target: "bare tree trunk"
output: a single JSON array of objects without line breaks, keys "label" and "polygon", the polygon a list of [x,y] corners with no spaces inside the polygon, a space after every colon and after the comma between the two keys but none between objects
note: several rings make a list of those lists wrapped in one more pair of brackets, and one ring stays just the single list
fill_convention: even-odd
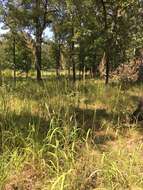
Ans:
[{"label": "bare tree trunk", "polygon": [[109,82],[109,75],[110,67],[109,60],[109,56],[107,52],[106,53],[106,77],[105,84],[107,85]]},{"label": "bare tree trunk", "polygon": [[91,74],[92,72],[92,78],[95,78],[96,76],[97,70],[96,59],[96,55],[94,55],[94,59],[92,63]]},{"label": "bare tree trunk", "polygon": [[16,40],[14,35],[13,40],[13,67],[14,71],[13,73],[14,77],[13,75],[14,78],[15,83],[16,81]]},{"label": "bare tree trunk", "polygon": [[85,62],[85,58],[84,51],[82,45],[82,43],[80,43],[80,49],[79,60],[80,64],[79,68],[80,72],[80,76],[78,77],[81,77],[83,80],[84,76],[84,72]]},{"label": "bare tree trunk", "polygon": [[70,64],[68,67],[68,77],[70,80],[71,71]]},{"label": "bare tree trunk", "polygon": [[[41,53],[42,37],[42,31],[41,26],[40,19],[38,15],[38,13],[35,19],[36,25],[36,40],[35,47],[36,45],[35,50],[35,64],[37,75],[37,81],[41,81],[42,80],[41,75]],[[40,9],[40,0],[36,0],[36,10],[39,11]]]},{"label": "bare tree trunk", "polygon": [[[73,78],[73,82],[76,82],[76,70],[75,66],[74,53],[74,45],[75,45],[73,40],[72,40],[71,45],[71,58],[72,64]],[[72,29],[72,38],[74,37],[74,26]]]},{"label": "bare tree trunk", "polygon": [[3,81],[2,74],[2,70],[0,68],[0,86],[2,86]]},{"label": "bare tree trunk", "polygon": [[3,152],[3,139],[2,136],[3,138],[2,131],[2,125],[0,125],[0,154],[4,153]]},{"label": "bare tree trunk", "polygon": [[[74,55],[72,55],[72,64],[73,78],[73,82],[77,81],[76,80],[76,70],[75,66]],[[72,45],[72,53],[74,50],[74,42]]]},{"label": "bare tree trunk", "polygon": [[26,71],[26,79],[28,79],[29,75],[29,71]]},{"label": "bare tree trunk", "polygon": [[42,80],[41,75],[41,46],[42,42],[41,38],[41,34],[38,30],[36,33],[36,44],[35,59],[35,65],[37,73],[37,81],[38,81]]},{"label": "bare tree trunk", "polygon": [[105,50],[106,62],[106,71],[105,84],[107,85],[109,82],[109,76],[110,68],[109,53],[109,45],[108,32],[108,28],[107,17],[107,13],[106,6],[104,0],[101,0],[102,8],[103,6],[104,21],[104,27],[106,38]]},{"label": "bare tree trunk", "polygon": [[56,64],[56,72],[58,79],[60,75],[61,59],[61,46],[59,42],[57,50]]}]

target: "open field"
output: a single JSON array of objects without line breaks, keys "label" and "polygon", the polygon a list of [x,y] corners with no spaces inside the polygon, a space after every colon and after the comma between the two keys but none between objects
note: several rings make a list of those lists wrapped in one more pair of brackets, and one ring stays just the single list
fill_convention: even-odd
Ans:
[{"label": "open field", "polygon": [[139,190],[143,189],[143,134],[142,123],[130,124],[130,114],[136,109],[138,98],[143,94],[143,85],[139,84],[123,85],[116,83],[105,86],[103,82],[93,80],[79,81],[74,85],[70,81],[62,79],[58,81],[54,77],[50,76],[40,86],[36,81],[29,79],[18,79],[16,85],[12,81],[10,77],[5,80],[6,81],[0,89],[0,117],[1,137],[0,174],[0,189],[9,190]]}]

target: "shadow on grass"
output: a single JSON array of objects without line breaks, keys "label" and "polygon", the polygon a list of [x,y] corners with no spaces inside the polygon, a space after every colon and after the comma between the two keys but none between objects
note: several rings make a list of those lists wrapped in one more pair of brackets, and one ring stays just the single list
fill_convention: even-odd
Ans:
[{"label": "shadow on grass", "polygon": [[129,99],[128,97],[130,105],[131,103],[133,104],[130,112],[127,112],[129,111],[119,109],[119,112],[117,109],[115,113],[113,112],[108,112],[108,110],[98,108],[94,110],[95,109],[88,109],[88,105],[87,108],[75,108],[76,118],[79,125],[79,126],[84,127],[84,131],[87,133],[88,130],[91,129],[94,131],[93,136],[92,135],[93,140],[96,145],[107,144],[105,143],[109,141],[113,141],[116,139],[114,135],[107,132],[108,125],[114,130],[116,131],[117,127],[120,134],[125,135],[129,128],[134,128],[141,133],[143,133],[143,121],[135,123],[136,122],[132,122],[132,115],[136,108],[137,108],[139,101],[141,97],[137,96],[130,96]]},{"label": "shadow on grass", "polygon": [[112,113],[108,113],[106,109],[102,109],[98,108],[94,110],[90,109],[84,109],[78,108],[74,108],[76,114],[76,118],[80,126],[81,123],[83,127],[84,125],[84,129],[86,130],[91,129],[99,130],[102,129],[102,123],[103,121],[112,122],[117,122],[118,116],[118,115]]},{"label": "shadow on grass", "polygon": [[23,138],[27,138],[30,133],[32,134],[33,132],[33,138],[37,138],[39,142],[43,140],[46,136],[49,129],[50,123],[49,121],[37,115],[32,115],[31,113],[25,112],[19,114],[19,115],[14,112],[9,112],[4,116],[5,115],[0,115],[0,125],[3,131],[8,131],[12,133],[14,135],[21,134]]},{"label": "shadow on grass", "polygon": [[[114,135],[106,133],[107,126],[103,126],[104,120],[107,125],[109,124],[107,123],[111,123],[113,128],[117,125],[119,116],[122,120],[123,115],[124,114],[120,115],[122,113],[117,114],[110,112],[109,113],[106,109],[102,109],[98,108],[96,110],[85,108],[87,109],[85,109],[74,107],[69,108],[75,113],[78,127],[82,129],[86,134],[89,129],[91,129],[95,132],[93,137],[95,144],[104,144],[108,141],[113,141],[114,139]],[[8,114],[2,119],[0,115],[0,121],[2,126],[8,130],[15,131],[13,128],[16,127],[16,129],[22,133],[26,138],[28,134],[31,129],[27,128],[32,125],[35,126],[34,130],[36,130],[37,138],[42,139],[40,140],[44,139],[49,129],[50,122],[47,120],[37,115],[33,115],[30,113],[20,113],[20,115],[17,114],[13,112]],[[21,78],[18,79],[18,82],[25,82],[24,85],[17,86],[17,88],[15,92],[19,98],[24,99],[22,98],[27,97],[36,100],[42,100],[42,97],[46,97],[47,93],[52,92],[51,94],[56,96],[58,91],[57,90],[58,89],[62,90],[63,83],[61,79],[58,86],[56,90],[55,89],[54,91],[54,86],[52,86],[53,82],[56,83],[55,80],[54,82],[55,78],[53,76],[43,80],[44,82],[48,84],[48,88],[47,89],[43,89],[43,85],[38,91],[36,91],[37,87],[35,84],[38,82],[34,79],[28,79],[28,80]],[[138,101],[138,97],[136,96],[132,96],[130,101]],[[87,89],[88,91],[92,90],[93,84],[95,89],[96,88],[94,83],[88,88]],[[28,85],[31,80],[33,84]],[[62,93],[65,93],[64,87]],[[83,89],[79,89],[85,91],[84,87]],[[112,84],[113,86],[117,84]]]},{"label": "shadow on grass", "polygon": [[[5,138],[9,139],[5,141],[5,145],[9,147],[10,149],[13,147],[21,147],[21,148],[25,146],[21,140],[20,139],[25,139],[29,138],[37,143],[42,145],[43,144],[43,140],[45,139],[50,128],[50,120],[43,118],[38,115],[34,115],[31,113],[26,112],[22,112],[18,114],[14,112],[9,112],[3,115],[0,115],[0,125],[3,133],[6,134],[10,134],[10,136]],[[111,116],[107,113],[105,109],[97,109],[96,111],[88,109],[87,110],[83,110],[78,108],[72,108],[74,107],[70,108],[74,111],[77,123],[78,128],[79,128],[83,131],[83,135],[79,134],[79,138],[81,137],[85,137],[87,132],[89,129],[93,129],[94,133],[93,134],[92,139],[96,145],[102,145],[106,144],[107,141],[111,141],[115,140],[114,135],[107,133],[106,133],[104,128],[102,128],[101,123],[103,119],[110,120]],[[57,125],[62,127],[62,126],[59,122]],[[16,139],[18,139],[19,140],[12,140],[16,137]],[[61,116],[62,118],[62,114],[61,112]],[[66,126],[69,127],[71,126]]]},{"label": "shadow on grass", "polygon": [[134,95],[130,96],[131,101],[135,102],[135,103],[139,102],[139,101],[141,97],[137,96],[132,96]]},{"label": "shadow on grass", "polygon": [[[101,146],[106,144],[109,141],[113,141],[117,138],[115,138],[115,133],[114,133],[110,131],[107,132],[107,127],[109,127],[105,125],[104,127],[103,122],[104,121],[105,121],[107,125],[111,122],[117,122],[118,118],[118,116],[114,114],[110,113],[108,113],[106,109],[99,109],[93,110],[89,109],[73,108],[75,109],[76,117],[77,122],[79,127],[81,127],[85,134],[86,132],[87,134],[88,130],[91,130],[92,143],[95,145]],[[114,131],[114,126],[113,129]],[[99,146],[98,148],[100,148]]]}]

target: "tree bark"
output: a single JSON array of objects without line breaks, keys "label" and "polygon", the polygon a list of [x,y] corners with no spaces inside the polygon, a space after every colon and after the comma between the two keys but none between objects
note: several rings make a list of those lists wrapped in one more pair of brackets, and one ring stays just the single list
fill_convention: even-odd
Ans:
[{"label": "tree bark", "polygon": [[81,41],[80,43],[80,47],[79,60],[80,63],[79,68],[79,72],[80,70],[79,75],[79,79],[81,76],[82,80],[84,77],[84,73],[85,61],[85,56],[83,47]]},{"label": "tree bark", "polygon": [[37,81],[38,81],[42,80],[41,73],[41,46],[42,42],[41,38],[41,34],[38,33],[40,32],[36,32],[36,44],[35,59],[35,64],[37,75]]},{"label": "tree bark", "polygon": [[58,43],[57,53],[56,60],[56,72],[58,79],[60,75],[61,59],[61,46],[59,41]]},{"label": "tree bark", "polygon": [[16,81],[16,40],[14,35],[13,40],[13,67],[14,71],[13,73],[14,77],[13,75],[14,78],[15,83]]},{"label": "tree bark", "polygon": [[109,59],[109,55],[106,51],[106,77],[105,84],[107,85],[109,82],[109,78],[110,66]]},{"label": "tree bark", "polygon": [[68,67],[68,77],[70,80],[71,73],[71,69],[69,65]]},{"label": "tree bark", "polygon": [[92,78],[95,78],[97,73],[97,69],[96,60],[96,54],[94,54],[94,58],[93,58],[91,71],[92,75]]},{"label": "tree bark", "polygon": [[1,67],[0,69],[0,85],[1,87],[3,83],[2,72]]},{"label": "tree bark", "polygon": [[[36,47],[35,52],[35,64],[37,75],[37,81],[41,81],[42,80],[41,75],[41,50],[42,40],[42,36],[43,28],[41,26],[39,14],[37,12],[37,14],[35,18],[36,30],[36,40],[35,47],[36,45],[35,49]],[[40,0],[36,0],[36,11],[38,11],[36,12],[40,11]]]},{"label": "tree bark", "polygon": [[96,68],[95,63],[93,63],[92,68],[92,78],[95,78],[96,76]]},{"label": "tree bark", "polygon": [[3,136],[2,129],[2,125],[0,125],[0,154],[4,153],[3,152]]},{"label": "tree bark", "polygon": [[73,78],[73,82],[77,81],[76,80],[76,71],[74,57],[74,43],[73,41],[71,45],[72,57],[72,64]]},{"label": "tree bark", "polygon": [[103,6],[104,21],[104,28],[106,37],[105,48],[106,63],[105,69],[106,69],[105,84],[107,85],[109,82],[109,77],[110,67],[109,52],[109,47],[107,46],[109,46],[108,31],[107,15],[107,13],[106,6],[104,0],[101,0],[102,8]]},{"label": "tree bark", "polygon": [[75,84],[76,80],[76,70],[75,66],[74,53],[74,49],[75,45],[73,40],[74,34],[74,26],[72,29],[72,36],[71,49],[71,59],[72,65],[73,77],[73,81]]}]

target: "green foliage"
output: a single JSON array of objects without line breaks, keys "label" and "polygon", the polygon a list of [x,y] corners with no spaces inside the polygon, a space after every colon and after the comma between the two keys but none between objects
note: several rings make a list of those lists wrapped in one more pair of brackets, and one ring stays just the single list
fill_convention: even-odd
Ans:
[{"label": "green foliage", "polygon": [[[58,0],[44,1],[35,1],[35,3],[28,0],[23,0],[21,1],[9,1],[1,2],[1,7],[2,13],[1,17],[6,26],[10,28],[12,35],[15,35],[19,31],[27,32],[30,36],[31,32],[34,36],[33,45],[35,49],[35,57],[40,65],[40,52],[39,45],[45,49],[42,52],[42,62],[43,68],[60,68],[63,64],[65,68],[69,68],[73,66],[80,70],[89,69],[93,71],[97,70],[103,56],[104,52],[108,51],[108,56],[110,64],[110,70],[113,70],[121,64],[126,63],[134,57],[136,49],[142,48],[142,1],[113,1],[108,2],[100,0],[95,1],[91,0],[80,0],[76,1],[70,0],[62,1]],[[42,33],[50,23],[54,36],[53,41],[47,41],[48,47],[42,44]],[[20,52],[17,58],[19,63],[22,62],[19,57],[23,57]],[[49,56],[46,52],[48,48]],[[64,59],[60,60],[63,55]],[[25,50],[24,45],[21,44]]]},{"label": "green foliage", "polygon": [[8,68],[11,69],[15,67],[15,69],[20,71],[20,70],[27,73],[31,68],[31,67],[33,60],[33,56],[31,51],[32,50],[28,48],[27,43],[22,33],[19,33],[15,36],[16,40],[16,45],[15,43],[16,49],[15,48],[16,54],[16,56],[15,54],[16,60],[15,64],[14,66],[13,59],[13,35],[11,33],[7,33],[4,37],[2,41],[1,51],[2,57],[1,55],[1,60],[2,68],[4,69]]},{"label": "green foliage", "polygon": [[55,55],[56,57],[55,43],[51,41],[47,41],[46,44],[43,44],[42,49],[42,66],[43,70],[52,69],[54,69],[56,66],[56,62]]}]

